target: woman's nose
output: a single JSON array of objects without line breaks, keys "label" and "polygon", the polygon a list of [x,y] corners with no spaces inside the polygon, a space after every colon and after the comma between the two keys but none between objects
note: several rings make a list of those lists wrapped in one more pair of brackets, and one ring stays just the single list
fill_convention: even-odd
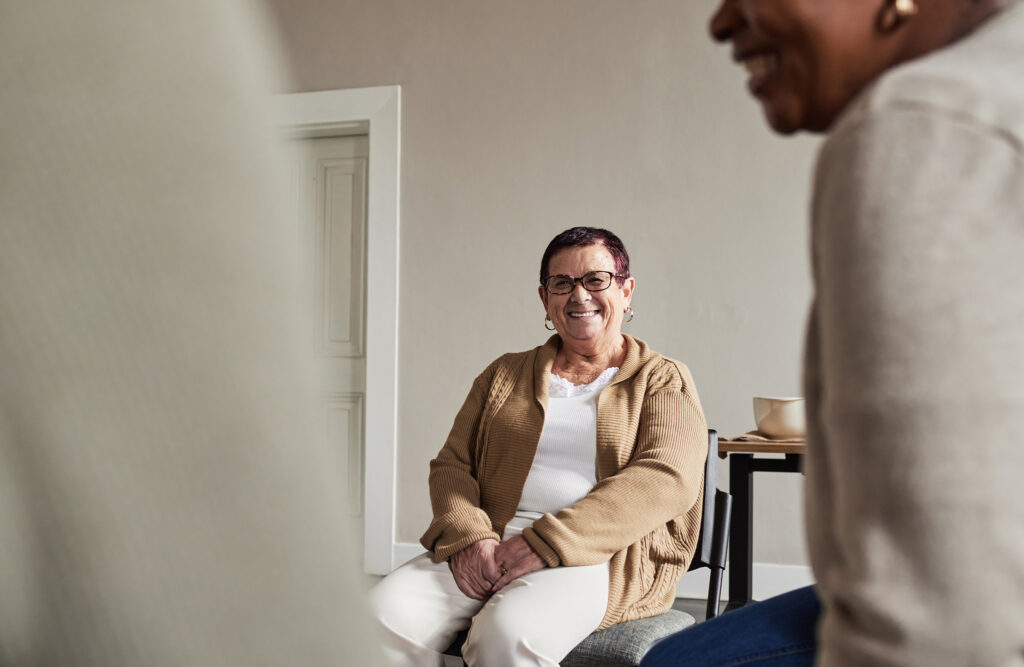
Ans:
[{"label": "woman's nose", "polygon": [[739,8],[739,0],[722,0],[720,5],[716,12],[712,15],[709,26],[709,31],[713,39],[720,42],[724,42],[730,40],[742,23],[742,14]]},{"label": "woman's nose", "polygon": [[583,286],[581,281],[577,281],[574,285],[572,292],[570,294],[571,300],[576,303],[581,303],[591,299],[590,293]]}]

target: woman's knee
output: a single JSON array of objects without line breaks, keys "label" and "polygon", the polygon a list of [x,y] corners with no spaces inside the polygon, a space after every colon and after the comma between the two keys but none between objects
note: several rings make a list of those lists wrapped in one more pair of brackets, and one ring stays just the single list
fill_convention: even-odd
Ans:
[{"label": "woman's knee", "polygon": [[498,664],[502,656],[506,657],[516,654],[518,644],[523,638],[521,629],[516,622],[516,615],[509,606],[498,604],[488,604],[474,617],[463,649],[468,665],[487,665]]},{"label": "woman's knee", "polygon": [[737,665],[746,664],[792,666],[813,665],[816,648],[815,628],[820,612],[820,604],[812,587],[806,587],[752,604],[691,627],[667,638],[655,645],[642,661],[642,667],[668,667],[682,664],[705,665]]},{"label": "woman's knee", "polygon": [[403,600],[408,601],[409,592],[400,590],[390,579],[386,577],[369,590],[368,599],[370,614],[377,623],[387,628],[397,629],[407,626],[410,620],[408,612],[409,604],[403,604]]},{"label": "woman's knee", "polygon": [[368,597],[370,613],[378,625],[384,630],[385,636],[400,642],[426,646],[436,650],[443,650],[454,638],[457,632],[468,625],[470,619],[479,609],[482,603],[464,596],[454,584],[446,565],[431,564],[427,558],[419,558],[399,568],[379,582],[369,592]]},{"label": "woman's knee", "polygon": [[[545,631],[552,632],[550,624],[545,624],[545,630],[538,630],[538,624],[530,622],[530,614],[524,616],[523,610],[515,604],[488,604],[474,617],[463,650],[465,661],[471,667],[481,665],[487,667],[517,664],[544,664],[557,665],[558,657],[552,656],[552,637],[545,637]],[[537,615],[536,609],[533,616]]]}]

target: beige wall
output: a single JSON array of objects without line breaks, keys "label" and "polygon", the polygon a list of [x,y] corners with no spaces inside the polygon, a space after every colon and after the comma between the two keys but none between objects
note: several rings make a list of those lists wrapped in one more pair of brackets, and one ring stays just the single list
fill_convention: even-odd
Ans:
[{"label": "beige wall", "polygon": [[[625,329],[691,366],[709,422],[726,436],[752,429],[752,395],[799,395],[800,343],[810,291],[806,231],[808,185],[816,139],[780,139],[768,133],[726,48],[711,44],[705,32],[712,0],[271,0],[295,74],[289,92],[396,84],[402,85],[402,158],[398,541],[414,542],[430,519],[426,480],[428,462],[440,446],[474,376],[500,352],[530,348],[546,339],[536,287],[539,258],[549,238],[567,227],[582,224],[611,228],[626,241],[638,285],[633,305],[638,316]],[[803,564],[799,476],[761,474],[756,483],[755,561]]]}]

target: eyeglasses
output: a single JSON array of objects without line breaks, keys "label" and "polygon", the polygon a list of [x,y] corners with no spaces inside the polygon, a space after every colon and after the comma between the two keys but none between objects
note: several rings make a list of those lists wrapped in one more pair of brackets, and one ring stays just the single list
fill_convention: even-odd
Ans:
[{"label": "eyeglasses", "polygon": [[607,271],[591,271],[578,278],[566,275],[552,275],[545,279],[542,283],[549,293],[558,295],[567,294],[573,291],[577,282],[581,284],[587,291],[596,292],[608,289],[613,278],[624,278],[624,276]]}]

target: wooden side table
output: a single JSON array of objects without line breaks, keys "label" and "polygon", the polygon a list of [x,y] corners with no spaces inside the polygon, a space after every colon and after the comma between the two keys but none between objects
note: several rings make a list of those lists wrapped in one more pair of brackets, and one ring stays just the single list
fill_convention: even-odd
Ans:
[{"label": "wooden side table", "polygon": [[[718,441],[719,456],[729,460],[730,493],[734,496],[729,547],[729,599],[726,610],[738,608],[752,601],[753,472],[778,472],[801,473],[803,455],[807,449],[804,441],[767,441],[723,440]],[[757,458],[757,454],[784,454],[786,458]]]}]

